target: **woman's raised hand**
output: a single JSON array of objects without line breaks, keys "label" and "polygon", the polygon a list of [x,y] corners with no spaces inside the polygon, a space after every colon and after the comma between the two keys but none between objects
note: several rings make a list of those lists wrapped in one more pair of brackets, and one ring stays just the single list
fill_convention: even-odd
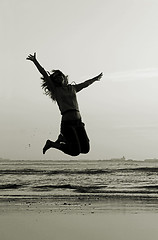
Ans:
[{"label": "woman's raised hand", "polygon": [[26,59],[34,62],[36,59],[36,53],[35,51],[34,55],[30,54],[28,56]]}]

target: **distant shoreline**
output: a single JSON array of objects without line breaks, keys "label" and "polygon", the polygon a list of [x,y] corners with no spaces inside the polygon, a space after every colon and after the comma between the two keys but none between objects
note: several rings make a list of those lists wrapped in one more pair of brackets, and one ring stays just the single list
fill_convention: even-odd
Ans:
[{"label": "distant shoreline", "polygon": [[[49,159],[45,159],[45,161],[63,162],[74,162],[72,161],[86,162],[101,161],[99,162],[105,161],[122,162],[131,162],[129,161],[136,162],[150,162],[155,163],[153,162],[157,163],[156,162],[158,163],[158,158],[144,159],[143,160],[135,159],[118,158],[113,158],[109,159],[65,159],[67,160],[63,159],[59,160]],[[36,162],[44,160],[42,159],[14,159],[4,158],[0,157],[0,161],[9,161],[7,162],[12,161],[12,162],[15,161],[32,161]]]}]

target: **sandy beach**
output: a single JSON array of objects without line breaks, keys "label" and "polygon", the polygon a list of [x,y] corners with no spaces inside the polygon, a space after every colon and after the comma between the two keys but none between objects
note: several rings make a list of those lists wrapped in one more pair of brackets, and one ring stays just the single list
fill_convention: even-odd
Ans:
[{"label": "sandy beach", "polygon": [[85,214],[85,215],[73,213],[74,214],[64,214],[40,213],[42,214],[24,212],[22,213],[12,213],[0,216],[0,240],[26,240],[30,239],[47,240],[79,240],[83,239],[88,240],[116,240],[131,240],[135,239],[144,240],[150,240],[148,239],[157,240],[158,231],[157,227],[158,215],[149,213],[139,214],[110,213],[106,214]]},{"label": "sandy beach", "polygon": [[154,207],[142,208],[133,202],[129,203],[122,202],[98,201],[99,202],[92,201],[88,204],[86,201],[78,203],[73,201],[65,202],[62,200],[59,202],[55,201],[51,203],[22,203],[6,203],[1,205],[0,218],[0,240],[26,240],[30,239],[47,240],[90,240],[128,240],[138,239],[141,240],[156,240],[158,235],[158,227],[157,229],[158,216]]}]

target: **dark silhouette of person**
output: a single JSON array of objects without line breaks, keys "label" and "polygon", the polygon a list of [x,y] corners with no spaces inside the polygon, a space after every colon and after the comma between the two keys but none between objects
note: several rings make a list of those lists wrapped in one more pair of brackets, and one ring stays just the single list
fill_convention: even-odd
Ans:
[{"label": "dark silhouette of person", "polygon": [[43,155],[48,149],[53,148],[57,149],[67,154],[72,156],[76,156],[81,153],[85,154],[89,152],[90,148],[89,139],[85,129],[85,125],[82,121],[77,100],[76,93],[87,87],[96,81],[99,81],[103,75],[103,73],[101,73],[97,76],[93,78],[78,84],[68,84],[68,76],[66,76],[59,70],[53,70],[51,74],[46,71],[39,63],[36,58],[36,52],[34,55],[30,55],[25,59],[32,61],[42,75],[42,87],[45,91],[45,94],[51,97],[52,100],[56,102],[58,106],[62,116],[60,133],[56,141],[47,140],[43,149]]}]

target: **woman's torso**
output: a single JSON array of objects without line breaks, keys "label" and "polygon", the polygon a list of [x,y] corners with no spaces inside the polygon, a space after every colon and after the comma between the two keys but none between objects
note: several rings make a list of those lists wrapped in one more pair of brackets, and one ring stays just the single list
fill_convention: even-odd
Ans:
[{"label": "woman's torso", "polygon": [[81,118],[79,110],[79,108],[77,100],[76,91],[74,86],[72,85],[68,85],[66,86],[56,87],[55,92],[56,100],[59,107],[60,111],[62,115],[62,119],[63,121],[79,119]]}]

